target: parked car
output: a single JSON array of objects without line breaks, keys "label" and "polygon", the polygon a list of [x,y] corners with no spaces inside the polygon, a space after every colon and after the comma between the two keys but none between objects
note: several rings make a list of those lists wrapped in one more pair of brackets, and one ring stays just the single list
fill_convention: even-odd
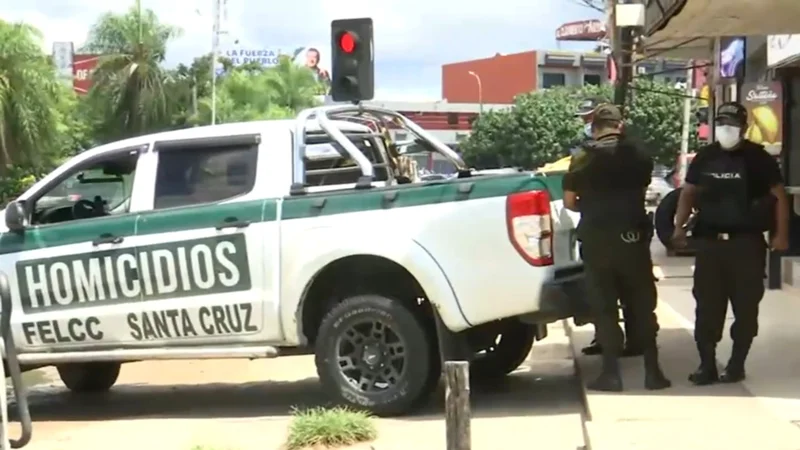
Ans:
[{"label": "parked car", "polygon": [[675,189],[665,178],[653,176],[651,182],[646,191],[645,200],[648,205],[658,205],[662,199]]}]

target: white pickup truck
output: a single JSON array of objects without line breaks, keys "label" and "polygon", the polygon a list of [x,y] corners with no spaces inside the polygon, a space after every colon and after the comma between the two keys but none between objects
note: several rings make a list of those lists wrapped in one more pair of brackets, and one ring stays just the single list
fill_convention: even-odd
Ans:
[{"label": "white pickup truck", "polygon": [[[123,362],[160,359],[266,358],[313,351],[320,380],[336,401],[384,415],[404,414],[426,399],[439,381],[442,359],[471,359],[474,377],[493,378],[511,372],[524,361],[534,341],[546,337],[546,324],[576,315],[583,303],[582,266],[575,253],[574,218],[561,207],[561,179],[524,173],[472,176],[457,154],[410,121],[392,111],[348,105],[307,109],[297,119],[230,124],[186,129],[128,139],[83,152],[35,184],[4,210],[5,226],[0,237],[0,275],[8,278],[12,305],[11,330],[23,369],[55,365],[66,387],[76,392],[104,391],[114,386]],[[424,148],[446,155],[461,171],[457,179],[421,182],[401,170],[396,146],[374,128],[404,126]],[[71,193],[65,202],[39,201],[63,195],[66,185]],[[80,195],[81,185],[92,195]]]}]

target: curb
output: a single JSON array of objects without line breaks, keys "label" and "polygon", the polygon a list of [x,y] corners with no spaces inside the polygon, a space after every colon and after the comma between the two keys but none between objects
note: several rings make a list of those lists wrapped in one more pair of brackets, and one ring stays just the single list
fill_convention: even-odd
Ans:
[{"label": "curb", "polygon": [[580,386],[580,393],[582,405],[583,406],[581,427],[584,441],[584,450],[592,450],[592,444],[590,439],[589,424],[592,420],[591,412],[589,408],[587,392],[583,379],[582,369],[579,363],[577,351],[574,342],[573,328],[568,319],[564,319],[562,322],[565,333],[569,342],[570,355],[573,362],[574,372]]}]

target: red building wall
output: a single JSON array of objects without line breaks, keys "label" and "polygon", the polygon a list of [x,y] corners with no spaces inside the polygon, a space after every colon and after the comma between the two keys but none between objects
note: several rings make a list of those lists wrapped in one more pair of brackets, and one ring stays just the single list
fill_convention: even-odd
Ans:
[{"label": "red building wall", "polygon": [[[535,90],[537,85],[537,55],[535,51],[504,55],[497,55],[490,58],[447,64],[442,66],[442,98],[451,103],[475,103],[508,104],[513,103],[513,98],[517,95]],[[479,98],[477,79],[469,74],[470,70],[480,76],[482,87],[482,98]]]},{"label": "red building wall", "polygon": [[401,114],[419,125],[426,130],[450,130],[467,131],[471,130],[471,125],[477,116],[477,113],[456,112],[408,112],[402,111]]}]

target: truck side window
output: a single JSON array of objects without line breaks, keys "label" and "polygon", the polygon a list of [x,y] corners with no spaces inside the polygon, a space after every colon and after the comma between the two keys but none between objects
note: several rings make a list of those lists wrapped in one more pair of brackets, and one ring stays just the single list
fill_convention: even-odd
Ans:
[{"label": "truck side window", "polygon": [[49,224],[107,216],[125,214],[129,211],[133,182],[139,152],[109,155],[75,167],[57,183],[33,199],[31,224]]},{"label": "truck side window", "polygon": [[172,149],[160,152],[155,186],[154,209],[160,209],[194,205],[221,201],[242,195],[251,191],[255,183],[258,146],[232,146],[225,147]]}]

